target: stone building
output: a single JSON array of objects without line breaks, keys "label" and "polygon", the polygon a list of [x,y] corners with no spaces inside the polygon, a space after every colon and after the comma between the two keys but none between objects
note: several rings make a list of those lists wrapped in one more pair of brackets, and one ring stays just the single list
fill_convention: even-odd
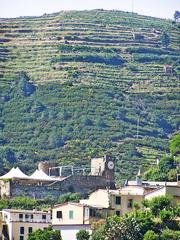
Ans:
[{"label": "stone building", "polygon": [[92,159],[91,164],[91,173],[86,175],[80,174],[75,174],[75,172],[71,172],[71,174],[67,176],[48,176],[47,173],[49,173],[52,168],[55,174],[57,174],[57,168],[61,169],[61,167],[52,166],[46,162],[39,165],[40,169],[38,173],[28,176],[22,173],[18,175],[12,168],[12,174],[6,174],[0,178],[0,194],[1,198],[11,198],[19,196],[25,196],[34,198],[38,199],[42,199],[46,197],[57,197],[63,193],[70,192],[77,192],[81,194],[81,195],[85,195],[90,192],[100,188],[103,189],[107,188],[115,189],[114,170],[114,162],[110,156],[104,156],[106,157]]}]

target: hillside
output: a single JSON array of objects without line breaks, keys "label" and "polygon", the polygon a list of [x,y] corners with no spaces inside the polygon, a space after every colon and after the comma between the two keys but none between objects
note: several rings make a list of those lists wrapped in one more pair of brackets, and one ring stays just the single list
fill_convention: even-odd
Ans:
[{"label": "hillside", "polygon": [[[179,129],[179,88],[180,58],[179,40],[180,23],[118,11],[94,10],[90,11],[70,11],[36,17],[5,19],[0,20],[0,110],[1,114],[0,131],[0,174],[13,165],[20,165],[23,170],[32,171],[39,161],[48,160],[57,161],[61,164],[89,165],[89,161],[92,157],[111,152],[116,159],[117,165],[117,175],[119,179],[130,177],[137,172],[140,165],[144,170],[154,164],[156,160],[167,149],[168,137]],[[167,33],[170,39],[170,43],[168,47],[163,46],[161,38],[163,32]],[[172,74],[164,71],[164,65],[170,65],[174,68]]]}]

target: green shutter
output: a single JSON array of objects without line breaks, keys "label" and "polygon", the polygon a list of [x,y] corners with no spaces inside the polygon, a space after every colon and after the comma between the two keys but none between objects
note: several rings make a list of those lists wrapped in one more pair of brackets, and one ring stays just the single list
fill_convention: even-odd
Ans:
[{"label": "green shutter", "polygon": [[69,212],[69,219],[73,219],[73,211],[71,209]]}]

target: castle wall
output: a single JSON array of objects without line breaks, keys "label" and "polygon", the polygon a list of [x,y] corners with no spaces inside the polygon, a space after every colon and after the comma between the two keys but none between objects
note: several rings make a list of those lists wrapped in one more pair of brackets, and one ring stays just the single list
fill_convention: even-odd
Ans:
[{"label": "castle wall", "polygon": [[33,198],[41,199],[52,196],[53,197],[59,197],[61,194],[69,192],[77,192],[83,195],[84,195],[90,192],[99,188],[104,188],[108,187],[114,189],[115,187],[115,183],[100,176],[71,176],[59,182],[51,183],[45,185],[31,184],[27,182],[22,182],[18,181],[11,182],[10,190],[11,194],[11,196],[9,197],[25,196]]},{"label": "castle wall", "polygon": [[112,189],[115,189],[115,182],[113,181],[107,180],[107,179],[100,176],[81,176],[83,175],[77,176],[73,176],[73,175],[63,181],[61,185],[62,187],[62,191],[68,191],[69,189],[69,192],[78,192],[83,194],[88,192],[94,190],[101,188],[106,188],[108,187]]},{"label": "castle wall", "polygon": [[60,195],[61,191],[61,190],[60,186],[52,186],[33,184],[28,184],[23,183],[23,184],[19,182],[12,182],[11,185],[11,198],[19,196],[23,196],[33,198],[39,199],[43,199],[47,197],[54,196],[52,197],[57,197]]}]

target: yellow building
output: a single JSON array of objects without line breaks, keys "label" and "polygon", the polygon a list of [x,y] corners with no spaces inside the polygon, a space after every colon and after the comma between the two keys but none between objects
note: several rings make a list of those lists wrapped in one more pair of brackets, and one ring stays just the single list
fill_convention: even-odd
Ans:
[{"label": "yellow building", "polygon": [[152,199],[153,197],[162,196],[171,196],[174,200],[176,203],[180,203],[180,186],[176,185],[178,186],[171,186],[165,185],[167,186],[158,187],[160,188],[156,189],[155,190],[145,194],[144,198],[148,200]]},{"label": "yellow building", "polygon": [[28,237],[29,233],[30,233],[38,229],[42,229],[46,228],[50,223],[51,225],[51,220],[50,213],[45,212],[41,211],[31,210],[25,210],[6,209],[2,210],[2,218],[4,221],[3,230],[3,235],[8,233],[9,237],[9,240],[26,240]]},{"label": "yellow building", "polygon": [[142,202],[145,199],[149,200],[153,198],[153,197],[164,196],[171,196],[176,202],[180,202],[180,185],[178,180],[177,178],[177,182],[163,182],[143,181],[141,180],[140,176],[137,176],[136,181],[130,181],[125,185],[127,186],[122,187],[120,191],[121,197],[121,215],[124,215],[125,213],[133,211],[134,205],[136,202],[141,208]]},{"label": "yellow building", "polygon": [[111,215],[113,214],[120,215],[121,207],[121,201],[120,190],[119,190],[99,189],[94,192],[90,194],[88,199],[84,199],[80,200],[81,205],[82,204],[93,205],[98,205],[105,209],[107,209],[107,215]]},{"label": "yellow building", "polygon": [[91,232],[90,227],[92,222],[98,220],[103,217],[102,212],[104,215],[103,209],[102,207],[96,206],[90,206],[78,203],[68,202],[54,206],[52,210],[52,223],[53,229],[61,231],[61,235],[63,240],[76,240],[76,234],[80,229],[84,229],[89,231],[90,232]]},{"label": "yellow building", "polygon": [[144,187],[140,186],[124,186],[126,187],[122,187],[120,192],[121,196],[121,215],[125,215],[123,214],[133,211],[134,207],[134,204],[137,203],[140,207],[143,199],[144,199],[144,195],[146,191],[146,189]]}]

